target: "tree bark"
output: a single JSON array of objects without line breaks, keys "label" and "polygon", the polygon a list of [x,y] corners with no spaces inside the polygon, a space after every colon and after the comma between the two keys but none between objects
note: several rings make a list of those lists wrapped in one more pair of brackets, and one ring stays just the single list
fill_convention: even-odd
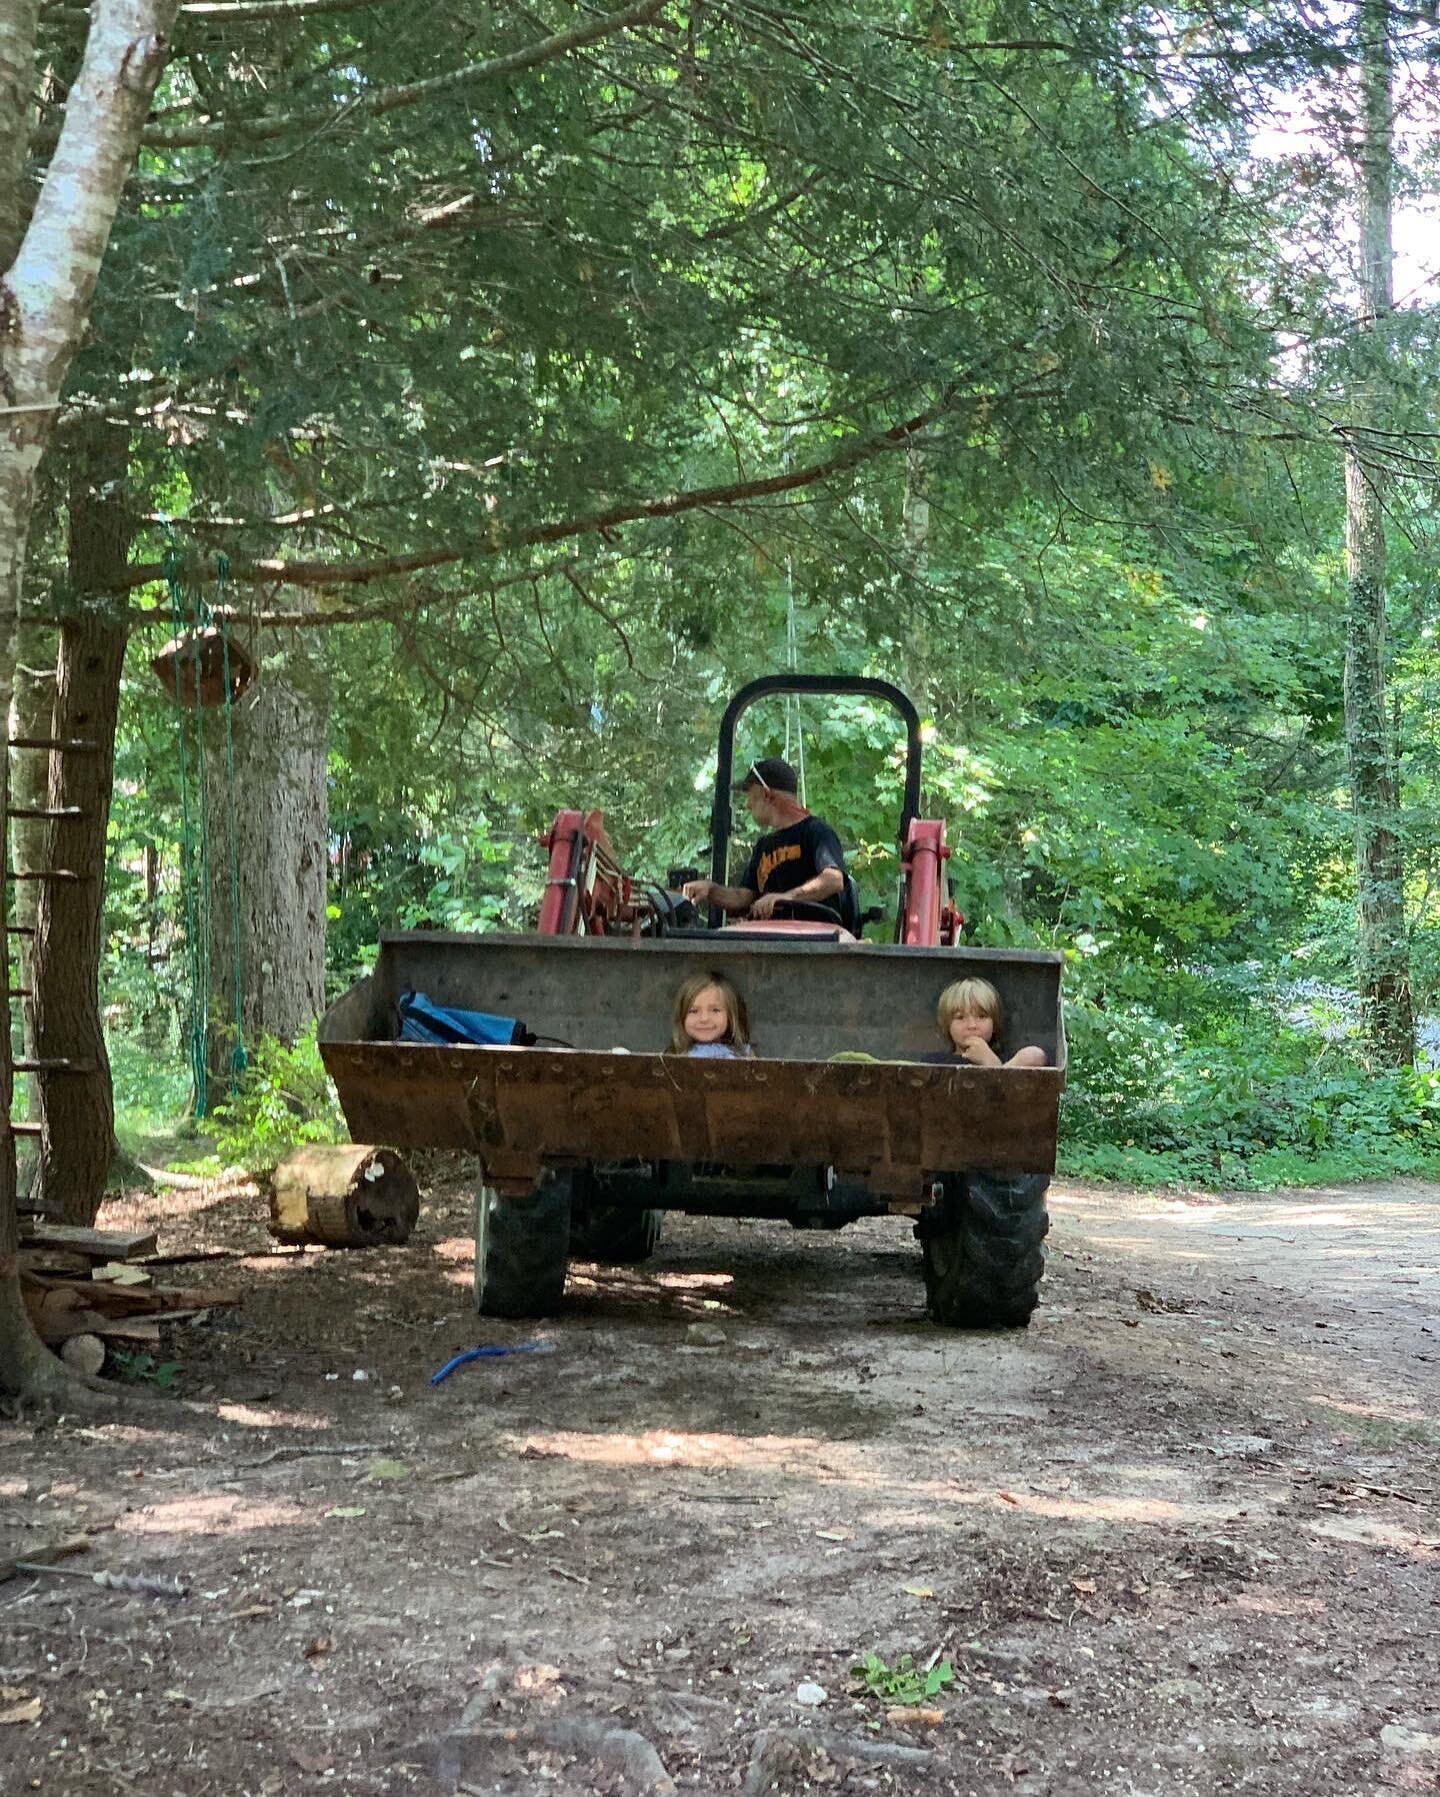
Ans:
[{"label": "tree bark", "polygon": [[[8,716],[13,694],[22,584],[40,460],[51,435],[65,379],[84,330],[118,202],[135,157],[144,120],[166,59],[176,0],[94,0],[82,67],[70,92],[61,137],[18,249],[0,284],[0,584],[0,715]],[[9,1125],[14,1073],[8,1028],[0,1031],[0,1386],[25,1398],[71,1403],[84,1389],[37,1338],[20,1297],[15,1139]],[[0,70],[30,91],[35,62],[34,8],[22,2],[0,10]],[[0,174],[13,184],[23,180],[23,147],[16,150],[16,134],[28,121],[28,108],[0,120]],[[23,195],[14,184],[0,195],[0,220],[23,218]],[[0,755],[0,816],[8,810],[9,758]],[[0,942],[5,940],[8,894],[0,881]]]},{"label": "tree bark", "polygon": [[[263,1034],[292,1044],[323,1010],[328,819],[326,714],[315,673],[293,652],[286,666],[272,656],[233,711],[234,781],[230,782],[222,711],[207,718],[207,831],[209,851],[210,997],[207,1068],[212,1100],[221,1101],[233,1084],[239,991],[239,1028],[251,1050]],[[236,890],[232,891],[232,841]],[[238,913],[238,955],[234,922]]]},{"label": "tree bark", "polygon": [[1359,9],[1362,121],[1359,156],[1361,192],[1361,331],[1371,353],[1371,368],[1357,390],[1346,456],[1347,633],[1344,684],[1345,730],[1355,841],[1357,905],[1356,961],[1366,1032],[1376,1056],[1387,1065],[1404,1066],[1414,1061],[1415,1038],[1405,914],[1404,859],[1396,749],[1388,726],[1386,700],[1386,611],[1385,476],[1375,461],[1366,462],[1367,427],[1383,423],[1382,387],[1393,305],[1392,195],[1393,178],[1393,114],[1389,0],[1363,0]]},{"label": "tree bark", "polygon": [[79,814],[51,820],[46,837],[46,866],[76,872],[78,880],[42,884],[35,934],[33,1016],[37,1059],[72,1064],[32,1076],[39,1086],[42,1135],[36,1194],[47,1210],[58,1211],[67,1223],[91,1225],[103,1196],[114,1132],[113,1090],[100,1008],[99,987],[107,833],[112,792],[115,742],[127,632],[125,607],[112,593],[116,572],[124,569],[131,534],[130,509],[124,501],[129,449],[124,433],[102,425],[80,442],[71,462],[69,500],[69,603],[60,628],[54,732],[60,740],[95,742],[94,753],[52,755],[48,805]]}]

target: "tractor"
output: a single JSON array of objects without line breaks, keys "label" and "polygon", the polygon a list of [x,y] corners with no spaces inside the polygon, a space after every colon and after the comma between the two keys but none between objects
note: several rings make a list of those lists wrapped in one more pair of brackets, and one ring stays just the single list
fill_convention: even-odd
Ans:
[{"label": "tractor", "polygon": [[[622,868],[597,810],[561,810],[546,837],[548,873],[534,934],[382,933],[375,969],[332,1005],[319,1027],[321,1053],[356,1141],[463,1150],[477,1157],[475,1305],[484,1315],[546,1315],[561,1306],[570,1258],[638,1264],[654,1251],[665,1211],[782,1220],[800,1229],[835,1229],[864,1216],[903,1216],[918,1234],[929,1312],[942,1326],[1023,1327],[1038,1302],[1066,1052],[1058,954],[969,947],[947,887],[945,824],[920,815],[922,742],[918,713],[903,691],[881,679],[782,674],[751,681],[730,700],[720,727],[711,828],[712,879],[728,883],[735,728],[749,705],[772,694],[859,695],[893,707],[906,730],[905,776],[898,817],[899,879],[892,941],[874,939],[883,911],[861,911],[853,880],[826,905],[782,903],[764,922],[702,917],[678,890],[687,869],[650,884]],[[975,974],[998,988],[1012,1034],[1047,1051],[1045,1068],[991,1068],[934,1059],[936,1000],[950,982]],[[667,1052],[672,996],[688,975],[722,973],[744,997],[756,1032],[755,1058],[697,1059]],[[503,1021],[495,1036],[404,1038],[416,994],[439,1014]]]}]

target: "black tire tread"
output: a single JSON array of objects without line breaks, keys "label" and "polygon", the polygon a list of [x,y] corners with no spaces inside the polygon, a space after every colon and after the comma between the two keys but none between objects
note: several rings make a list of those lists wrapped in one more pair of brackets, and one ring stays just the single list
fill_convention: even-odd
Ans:
[{"label": "black tire tread", "polygon": [[1038,1303],[1044,1267],[1044,1240],[1050,1227],[1046,1199],[1050,1177],[1040,1174],[1008,1175],[973,1172],[948,1176],[938,1214],[922,1221],[920,1232],[928,1306],[934,1319],[943,1326],[971,1328],[1025,1327]]},{"label": "black tire tread", "polygon": [[656,1208],[639,1210],[624,1206],[589,1205],[578,1211],[572,1223],[571,1252],[575,1257],[619,1265],[639,1265],[654,1253],[660,1240],[664,1213]]}]

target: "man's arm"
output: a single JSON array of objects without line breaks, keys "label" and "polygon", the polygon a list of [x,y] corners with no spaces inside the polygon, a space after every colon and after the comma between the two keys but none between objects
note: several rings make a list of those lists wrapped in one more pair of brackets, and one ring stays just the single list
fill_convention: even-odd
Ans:
[{"label": "man's arm", "polygon": [[753,889],[746,887],[729,887],[721,885],[709,879],[702,878],[686,882],[682,890],[686,898],[697,904],[712,904],[728,914],[748,911],[756,903],[757,895]]},{"label": "man's arm", "polygon": [[777,905],[795,901],[823,904],[843,889],[844,877],[840,869],[833,867],[825,867],[809,880],[796,887],[782,893],[766,893],[757,898],[751,907],[752,916],[762,919],[771,915]]}]

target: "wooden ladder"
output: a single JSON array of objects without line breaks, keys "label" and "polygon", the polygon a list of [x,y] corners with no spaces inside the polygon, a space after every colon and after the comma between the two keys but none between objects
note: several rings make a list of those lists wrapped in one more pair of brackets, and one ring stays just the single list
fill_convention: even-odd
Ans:
[{"label": "wooden ladder", "polygon": [[[11,1057],[12,1074],[60,1073],[82,1074],[94,1071],[93,1064],[62,1057],[34,1058],[14,1055],[10,1027],[5,1028],[0,1051]],[[7,902],[0,909],[0,949],[3,953],[7,1002],[32,998],[32,989],[14,983],[10,937],[34,937],[34,927],[12,923],[12,905]],[[19,737],[8,739],[9,750],[41,752],[56,755],[99,753],[100,744],[91,740],[44,737]],[[12,819],[31,821],[74,820],[86,815],[81,807],[8,806],[0,819],[8,864],[9,824]],[[92,877],[74,870],[58,869],[17,870],[6,866],[6,880],[30,882],[82,882]],[[40,1122],[16,1122],[0,1117],[0,1129],[7,1129],[13,1137],[39,1137],[43,1126]]]}]

